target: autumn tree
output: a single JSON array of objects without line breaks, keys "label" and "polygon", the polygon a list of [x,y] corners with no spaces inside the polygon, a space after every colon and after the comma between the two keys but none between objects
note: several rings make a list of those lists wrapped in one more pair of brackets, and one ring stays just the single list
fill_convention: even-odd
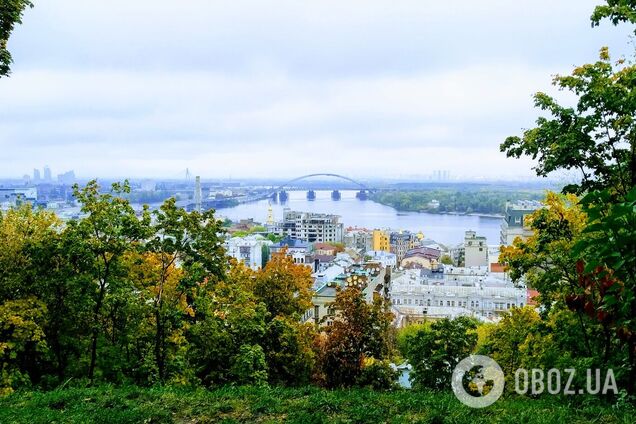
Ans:
[{"label": "autumn tree", "polygon": [[11,393],[15,387],[30,385],[32,381],[32,375],[38,372],[37,368],[42,366],[42,360],[47,347],[43,328],[45,324],[46,309],[45,305],[34,297],[29,297],[24,299],[6,301],[0,304],[0,395]]},{"label": "autumn tree", "polygon": [[272,257],[265,267],[255,275],[253,290],[255,294],[266,306],[272,318],[279,316],[292,318],[298,320],[311,307],[312,289],[313,280],[311,276],[311,268],[304,265],[295,264],[292,258],[284,251],[272,255]]},{"label": "autumn tree", "polygon": [[[138,285],[141,282],[145,289],[144,293],[149,293],[155,330],[154,353],[159,381],[163,382],[166,378],[166,362],[168,338],[175,345],[176,339],[183,338],[183,326],[187,324],[184,319],[185,315],[194,316],[194,311],[188,303],[188,297],[197,278],[221,277],[224,259],[221,238],[221,224],[214,217],[213,212],[188,212],[176,206],[175,198],[170,198],[163,203],[161,207],[152,213],[154,219],[149,230],[152,235],[145,243],[144,248],[148,253],[141,256],[141,264],[147,265],[143,276],[135,279]],[[194,274],[195,280],[185,278],[188,273]]]},{"label": "autumn tree", "polygon": [[74,376],[75,366],[81,353],[85,334],[82,323],[86,318],[87,307],[86,294],[79,282],[82,278],[74,267],[69,253],[72,249],[69,244],[71,242],[61,221],[51,211],[35,210],[28,203],[0,214],[0,302],[22,301],[28,299],[37,299],[37,304],[43,306],[42,330],[45,334],[50,356],[42,360],[37,367],[30,367],[30,380],[37,381],[41,375],[52,373],[62,380],[69,371]]},{"label": "autumn tree", "polygon": [[328,387],[338,387],[355,385],[360,377],[366,359],[373,358],[377,360],[383,360],[389,358],[393,348],[390,343],[390,327],[393,316],[388,309],[388,305],[385,299],[376,295],[372,303],[368,304],[360,287],[348,287],[344,289],[338,289],[335,300],[331,306],[335,315],[331,326],[326,327],[324,339],[320,348],[321,352],[321,368],[325,378],[325,382]]}]

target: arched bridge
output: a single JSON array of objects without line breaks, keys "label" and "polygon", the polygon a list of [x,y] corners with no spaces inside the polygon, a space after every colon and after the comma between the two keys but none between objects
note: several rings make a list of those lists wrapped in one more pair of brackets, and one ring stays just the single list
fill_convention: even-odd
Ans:
[{"label": "arched bridge", "polygon": [[329,173],[315,173],[313,174],[309,174],[294,178],[290,180],[279,186],[276,190],[278,191],[282,190],[286,187],[290,187],[295,182],[315,177],[319,177],[324,176],[329,177],[333,177],[348,181],[358,186],[363,190],[369,190],[369,188],[364,184],[351,178],[339,174]]},{"label": "arched bridge", "polygon": [[[332,173],[313,173],[291,179],[272,191],[269,196],[274,200],[280,199],[283,202],[287,200],[287,193],[285,192],[285,188],[289,188],[293,186],[293,184],[299,181],[315,177],[332,177],[347,181],[352,183],[360,189],[356,195],[357,199],[366,200],[367,198],[367,192],[371,190],[363,183],[343,175]],[[340,200],[340,192],[337,190],[332,190],[332,199],[336,200]],[[308,200],[315,200],[315,193],[313,190],[309,190],[307,194]]]}]

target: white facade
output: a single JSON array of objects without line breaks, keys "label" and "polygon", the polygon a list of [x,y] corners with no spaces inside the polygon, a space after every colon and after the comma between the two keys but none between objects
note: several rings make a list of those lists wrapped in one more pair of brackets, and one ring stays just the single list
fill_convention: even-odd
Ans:
[{"label": "white facade", "polygon": [[534,233],[528,224],[527,217],[535,211],[545,206],[537,201],[519,201],[515,203],[507,202],[504,217],[502,221],[500,233],[500,243],[507,246],[512,245],[515,239],[518,238],[525,240]]},{"label": "white facade", "polygon": [[372,250],[373,243],[373,239],[372,232],[367,230],[357,229],[353,229],[345,233],[343,239],[346,247],[358,250],[365,252]]},{"label": "white facade", "polygon": [[303,240],[309,242],[330,242],[341,243],[343,240],[343,224],[339,222],[339,216],[319,213],[301,212],[293,211],[286,209],[284,213],[283,221],[278,226],[278,232],[289,236],[294,239]]},{"label": "white facade", "polygon": [[255,270],[259,269],[262,267],[264,259],[263,252],[268,250],[269,246],[273,244],[272,242],[259,235],[252,235],[245,237],[233,237],[226,241],[225,245],[228,255],[244,263],[249,267]]},{"label": "white facade", "polygon": [[370,260],[379,262],[385,267],[389,266],[392,267],[397,267],[397,255],[393,253],[382,251],[375,251],[371,250],[366,252],[366,256],[370,257]]},{"label": "white facade", "polygon": [[26,188],[0,188],[0,206],[4,208],[8,208],[14,206],[21,201],[33,202],[37,200],[37,187],[28,187]]},{"label": "white facade", "polygon": [[472,231],[466,231],[464,242],[464,262],[466,267],[472,267],[487,266],[489,265],[488,258],[488,247],[486,238],[482,236],[477,236],[476,232]]},{"label": "white facade", "polygon": [[525,287],[517,287],[506,281],[497,279],[485,273],[481,275],[445,275],[440,279],[423,277],[420,272],[413,270],[407,270],[392,279],[390,292],[391,302],[400,312],[408,315],[437,317],[444,316],[452,317],[461,314],[480,317],[487,319],[495,319],[501,312],[509,310],[514,307],[524,307],[527,302],[527,293]]}]

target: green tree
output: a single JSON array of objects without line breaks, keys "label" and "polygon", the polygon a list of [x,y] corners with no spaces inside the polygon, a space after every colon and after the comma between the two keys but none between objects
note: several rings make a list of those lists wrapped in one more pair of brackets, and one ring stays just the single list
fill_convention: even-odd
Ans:
[{"label": "green tree", "polygon": [[269,371],[269,382],[276,385],[299,386],[309,383],[314,368],[315,360],[315,353],[312,346],[315,336],[315,332],[313,326],[309,324],[302,324],[289,318],[277,316],[268,323],[263,341],[263,346],[266,357],[267,366]]},{"label": "green tree", "polygon": [[555,171],[562,169],[580,171],[582,182],[566,186],[563,191],[581,194],[594,190],[610,189],[623,197],[636,185],[636,106],[635,97],[636,66],[621,60],[615,63],[611,61],[608,50],[603,47],[598,62],[577,67],[570,76],[555,76],[553,82],[560,90],[569,90],[578,98],[576,107],[562,106],[552,97],[544,93],[534,94],[535,106],[548,113],[550,117],[541,117],[536,120],[537,127],[525,131],[522,137],[515,136],[509,137],[501,145],[501,150],[511,157],[530,156],[539,162],[534,168],[538,176],[546,176]]},{"label": "green tree", "polygon": [[185,284],[184,274],[194,268],[199,273],[202,269],[215,276],[221,277],[224,264],[223,250],[220,237],[221,231],[221,222],[217,221],[211,211],[201,214],[195,211],[189,213],[182,208],[177,208],[175,198],[170,198],[163,203],[161,207],[153,212],[153,222],[150,229],[151,237],[145,242],[145,249],[152,254],[145,259],[154,261],[146,277],[150,277],[149,286],[152,294],[151,303],[153,311],[155,331],[154,351],[159,381],[163,382],[166,378],[166,360],[168,345],[168,337],[173,340],[183,328],[186,316],[195,314],[186,299],[190,292],[191,284]]},{"label": "green tree", "polygon": [[239,384],[262,385],[267,383],[268,375],[264,351],[260,345],[254,345],[242,344],[239,349],[238,354],[234,357],[231,370],[236,382]]},{"label": "green tree", "polygon": [[[584,195],[579,205],[586,218],[584,224],[573,232],[566,220],[544,211],[532,218],[536,235],[527,243],[518,240],[514,248],[524,252],[518,256],[504,254],[513,274],[530,276],[532,284],[542,283],[547,297],[560,293],[564,304],[578,314],[585,346],[590,354],[593,350],[585,326],[599,332],[603,344],[596,357],[606,366],[619,357],[626,363],[630,373],[628,388],[636,393],[636,259],[636,124],[636,64],[624,59],[612,62],[607,48],[602,48],[598,62],[577,67],[570,76],[555,76],[554,83],[559,89],[571,91],[577,98],[576,107],[564,107],[546,93],[535,94],[535,105],[551,116],[537,119],[537,127],[525,131],[522,137],[509,137],[500,147],[509,156],[527,155],[539,160],[535,170],[540,177],[561,169],[577,169],[581,175],[581,182],[564,187],[564,191]],[[597,7],[591,19],[594,26],[602,19],[607,17],[615,24],[622,22],[634,22],[636,4],[629,0],[608,0],[606,5]],[[529,257],[534,254],[544,259],[543,272],[538,274],[531,270],[538,264]]]},{"label": "green tree", "polygon": [[453,370],[460,361],[472,353],[477,343],[477,324],[472,318],[460,317],[452,320],[447,318],[434,322],[428,327],[422,328],[414,334],[407,336],[407,349],[406,356],[409,362],[413,367],[411,378],[417,388],[446,389],[450,384]]},{"label": "green tree", "polygon": [[591,18],[593,26],[599,26],[601,19],[608,19],[615,25],[624,22],[628,22],[636,24],[636,1],[632,0],[606,0],[606,4],[604,5],[597,6],[594,11]]},{"label": "green tree", "polygon": [[[85,270],[90,277],[90,283],[94,289],[90,296],[93,302],[92,317],[90,321],[91,335],[90,356],[87,375],[92,382],[94,376],[100,335],[104,334],[107,327],[104,318],[110,318],[115,324],[115,311],[104,315],[103,307],[111,301],[110,297],[119,291],[126,282],[125,269],[122,265],[122,259],[125,253],[139,245],[140,241],[147,237],[150,217],[146,209],[142,220],[138,219],[132,205],[121,196],[130,191],[128,183],[113,183],[110,192],[101,193],[97,181],[93,180],[81,189],[75,184],[74,195],[81,204],[81,212],[87,215],[79,221],[72,221],[69,225],[69,231],[73,232],[77,254],[85,259]],[[103,339],[113,341],[115,328],[111,328],[111,337]],[[118,307],[115,302],[112,307]]]},{"label": "green tree", "polygon": [[[245,345],[249,352],[245,351],[245,355],[255,353],[253,347],[261,344],[266,331],[266,318],[268,314],[264,304],[256,297],[251,289],[253,272],[241,263],[233,262],[224,279],[210,278],[198,283],[193,292],[193,301],[195,312],[195,320],[188,332],[190,347],[188,351],[188,361],[198,379],[208,386],[236,382],[237,378],[244,382],[247,377],[243,372],[246,367],[231,364],[244,364],[246,358],[238,359],[241,347]],[[260,381],[263,373],[253,379]],[[263,371],[262,367],[256,367],[254,371]]]},{"label": "green tree", "polygon": [[501,320],[490,332],[487,340],[480,353],[491,356],[501,367],[505,375],[508,387],[514,387],[514,377],[516,370],[524,365],[524,361],[522,356],[521,347],[526,341],[529,335],[536,331],[537,325],[541,322],[541,318],[534,308],[526,306],[522,308],[514,308],[510,311],[504,314]]},{"label": "green tree", "polygon": [[10,66],[13,62],[11,54],[7,49],[8,40],[16,24],[21,24],[24,10],[33,7],[33,3],[28,0],[4,0],[0,6],[0,78],[3,76],[8,76],[10,73]]}]

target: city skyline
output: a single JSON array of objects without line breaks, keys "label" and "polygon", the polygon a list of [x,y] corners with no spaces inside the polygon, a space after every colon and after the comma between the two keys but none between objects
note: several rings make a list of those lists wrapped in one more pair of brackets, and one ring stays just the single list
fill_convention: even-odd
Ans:
[{"label": "city skyline", "polygon": [[12,77],[0,79],[0,149],[0,177],[18,177],[31,172],[34,163],[45,163],[59,172],[74,169],[79,178],[178,178],[186,169],[205,178],[284,178],[315,172],[336,172],[355,177],[418,178],[443,168],[456,177],[502,179],[532,176],[530,159],[510,160],[497,147],[505,138],[531,126],[537,113],[532,106],[531,94],[541,89],[559,95],[550,85],[551,75],[570,72],[574,65],[595,61],[600,46],[609,45],[615,58],[626,51],[625,30],[605,24],[592,30],[588,17],[597,1],[520,1],[456,2],[452,5],[408,1],[393,5],[385,1],[308,3],[301,6],[292,2],[190,2],[187,9],[175,3],[118,0],[101,5],[69,0],[37,4],[9,41],[15,62]]}]

